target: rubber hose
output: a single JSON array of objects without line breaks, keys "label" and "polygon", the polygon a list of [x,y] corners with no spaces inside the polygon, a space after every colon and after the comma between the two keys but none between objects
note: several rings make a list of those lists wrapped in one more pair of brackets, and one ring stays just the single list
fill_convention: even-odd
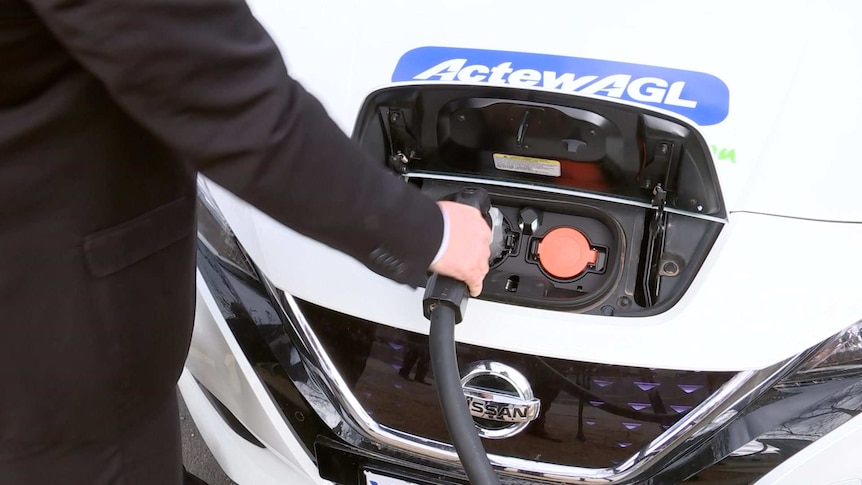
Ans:
[{"label": "rubber hose", "polygon": [[438,305],[431,311],[430,328],[430,352],[432,367],[441,407],[448,431],[471,485],[499,485],[499,481],[475,428],[474,421],[468,410],[460,379],[460,374],[457,362],[454,337],[455,315],[452,309],[444,305]]}]

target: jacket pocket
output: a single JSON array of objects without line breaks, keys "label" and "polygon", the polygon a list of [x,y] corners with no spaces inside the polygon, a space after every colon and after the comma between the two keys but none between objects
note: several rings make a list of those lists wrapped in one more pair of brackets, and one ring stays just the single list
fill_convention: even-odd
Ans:
[{"label": "jacket pocket", "polygon": [[191,201],[184,197],[166,204],[128,221],[86,236],[84,240],[84,251],[88,270],[94,277],[103,277],[113,274],[170,246],[190,234],[193,229],[194,219],[190,212]]}]

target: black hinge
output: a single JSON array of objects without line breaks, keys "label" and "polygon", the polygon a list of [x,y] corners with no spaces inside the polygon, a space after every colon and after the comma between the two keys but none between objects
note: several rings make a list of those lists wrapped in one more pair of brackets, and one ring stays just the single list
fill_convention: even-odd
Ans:
[{"label": "black hinge", "polygon": [[659,297],[661,277],[659,268],[665,248],[667,221],[667,215],[665,209],[668,202],[669,194],[674,191],[672,186],[675,175],[676,146],[674,142],[669,140],[661,140],[657,142],[652,160],[638,173],[638,180],[641,187],[651,191],[653,212],[648,222],[643,255],[644,259],[642,269],[641,288],[644,306],[650,307],[657,303]]},{"label": "black hinge", "polygon": [[659,266],[665,247],[666,236],[667,216],[665,209],[668,193],[661,184],[657,184],[653,190],[652,206],[654,212],[649,224],[645,251],[644,272],[642,281],[644,298],[646,307],[652,306],[657,302],[660,288],[660,275]]},{"label": "black hinge", "polygon": [[381,107],[379,111],[389,149],[387,162],[389,166],[399,173],[406,173],[410,161],[420,159],[419,146],[409,129],[407,125],[407,117],[404,111],[398,108]]},{"label": "black hinge", "polygon": [[638,180],[641,187],[648,190],[653,190],[657,185],[662,185],[665,191],[669,192],[673,190],[671,186],[674,170],[674,163],[676,156],[675,144],[671,141],[665,140],[661,140],[656,145],[655,152],[652,159],[647,165],[643,167],[638,175]]}]

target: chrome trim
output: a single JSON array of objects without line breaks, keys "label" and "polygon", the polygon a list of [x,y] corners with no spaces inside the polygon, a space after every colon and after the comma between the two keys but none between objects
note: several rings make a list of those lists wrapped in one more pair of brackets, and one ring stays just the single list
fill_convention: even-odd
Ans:
[{"label": "chrome trim", "polygon": [[[600,194],[568,189],[498,180],[473,176],[458,176],[420,172],[412,172],[403,176],[407,180],[412,178],[417,179],[437,180],[467,183],[478,183],[495,186],[573,196],[582,198],[638,207],[648,209],[655,207],[649,203],[642,202]],[[698,214],[674,208],[667,208],[663,209],[666,212],[708,221],[722,223],[727,223],[727,219],[703,214]]]},{"label": "chrome trim", "polygon": [[[482,403],[490,403],[502,408],[504,407],[510,410],[517,409],[523,410],[520,412],[510,412],[508,416],[499,416],[499,413],[490,413],[486,411],[482,412],[471,409],[470,414],[474,417],[502,423],[519,424],[517,425],[526,424],[538,417],[540,408],[540,401],[535,398],[528,399],[500,394],[480,387],[464,386],[464,394],[469,405],[470,401],[478,401]],[[508,432],[510,430],[506,429],[506,436],[510,436],[515,433]],[[480,432],[485,430],[480,428]]]},{"label": "chrome trim", "polygon": [[[710,426],[715,420],[727,422],[727,417],[740,411],[817,351],[819,346],[763,370],[744,371],[737,374],[706,400],[661,435],[620,465],[608,468],[587,468],[554,464],[492,454],[488,455],[493,466],[505,475],[517,479],[539,479],[586,485],[631,483],[646,479],[657,474],[675,459],[704,444],[720,430],[720,426]],[[377,448],[389,447],[396,452],[412,454],[422,458],[437,461],[451,468],[460,466],[457,454],[451,445],[400,431],[378,423],[364,410],[341,377],[292,296],[282,292],[276,292],[284,298],[274,298],[284,312],[307,351],[309,373],[317,378],[317,383],[331,399],[345,421],[332,430],[353,444],[359,435]]]}]

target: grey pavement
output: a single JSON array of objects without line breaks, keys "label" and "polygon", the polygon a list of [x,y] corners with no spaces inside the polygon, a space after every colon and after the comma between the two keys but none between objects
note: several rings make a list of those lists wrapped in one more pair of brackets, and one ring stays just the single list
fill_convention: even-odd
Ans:
[{"label": "grey pavement", "polygon": [[183,459],[186,469],[210,485],[236,485],[224,473],[201,438],[192,418],[189,414],[181,395],[178,393],[180,408],[180,421],[182,434],[183,454]]}]

